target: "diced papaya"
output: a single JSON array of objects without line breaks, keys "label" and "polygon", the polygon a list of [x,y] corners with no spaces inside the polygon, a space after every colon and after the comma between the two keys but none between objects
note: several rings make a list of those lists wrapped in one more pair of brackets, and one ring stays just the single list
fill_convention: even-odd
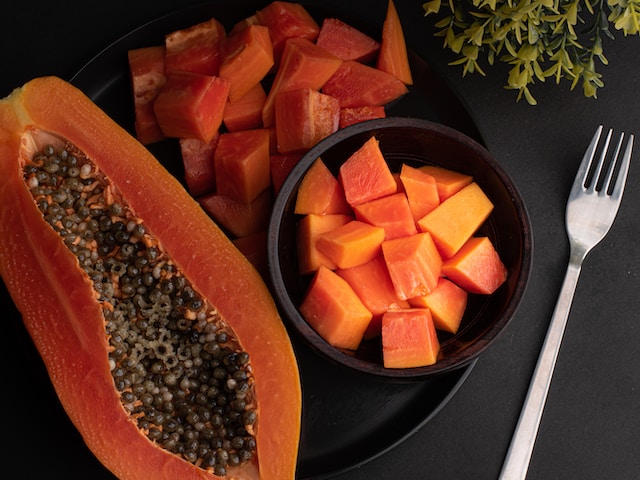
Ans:
[{"label": "diced papaya", "polygon": [[385,240],[408,236],[417,233],[416,224],[405,193],[397,193],[356,205],[354,208],[356,219],[369,223],[375,226],[383,228],[385,232]]},{"label": "diced papaya", "polygon": [[421,230],[431,234],[443,258],[449,258],[454,255],[485,221],[493,209],[493,204],[476,183],[472,182],[442,203],[424,217],[418,221],[418,225]]},{"label": "diced papaya", "polygon": [[395,6],[393,0],[389,0],[386,16],[383,25],[381,46],[376,65],[377,69],[391,74],[407,85],[413,84],[413,80],[409,61],[403,29]]},{"label": "diced papaya", "polygon": [[382,339],[383,361],[385,368],[409,368],[432,365],[437,362],[440,346],[432,317],[428,309],[413,308],[408,310],[388,311],[382,318]]},{"label": "diced papaya", "polygon": [[275,120],[277,144],[277,148],[280,153],[308,150],[321,140],[338,130],[340,114],[340,105],[337,99],[308,88],[280,92],[275,99]]},{"label": "diced papaya", "polygon": [[214,18],[191,26],[187,28],[174,31],[165,36],[166,55],[165,60],[166,73],[179,72],[191,72],[210,76],[214,76],[218,74],[220,63],[220,44],[226,37],[224,26]]},{"label": "diced papaya", "polygon": [[471,237],[455,255],[444,262],[442,269],[443,274],[462,288],[471,293],[486,294],[491,294],[506,281],[508,273],[489,237]]},{"label": "diced papaya", "polygon": [[372,136],[340,166],[339,179],[342,184],[347,201],[352,207],[361,203],[367,202],[397,192],[397,184],[390,170],[380,149],[378,140]]},{"label": "diced papaya", "polygon": [[262,127],[262,109],[266,100],[266,93],[262,85],[258,83],[241,98],[233,102],[228,101],[225,107],[223,118],[223,122],[228,131],[237,131],[255,129]]},{"label": "diced papaya", "polygon": [[318,157],[308,170],[301,182],[298,188],[294,213],[299,214],[308,214],[312,213],[321,214],[352,214],[352,210],[346,200],[344,191],[342,185],[326,166],[322,159]]},{"label": "diced papaya", "polygon": [[263,129],[255,129],[242,131],[225,133],[221,135],[214,156],[217,192],[221,195],[228,196],[239,202],[250,203],[271,185],[269,144],[270,136],[268,131]]},{"label": "diced papaya", "polygon": [[136,136],[139,141],[146,145],[163,140],[165,136],[160,127],[155,116],[153,105],[156,98],[166,82],[164,58],[165,58],[165,47],[161,45],[134,49],[128,51],[128,59],[134,103],[135,125]]},{"label": "diced papaya", "polygon": [[221,124],[230,86],[228,80],[218,77],[186,72],[176,72],[168,74],[166,83],[154,102],[154,111],[161,129],[166,136],[180,138],[195,138],[208,142],[214,137]]},{"label": "diced papaya", "polygon": [[370,66],[354,61],[346,61],[341,64],[332,77],[327,80],[322,87],[323,92],[339,99],[342,107],[354,107],[370,105],[384,105],[405,95],[408,91],[406,85],[394,76]]},{"label": "diced papaya", "polygon": [[300,312],[313,329],[332,346],[352,350],[356,350],[361,342],[372,316],[348,283],[334,272],[325,267],[321,266],[316,273],[300,307]]},{"label": "diced papaya", "polygon": [[435,178],[438,190],[439,197],[441,202],[445,200],[469,184],[473,181],[473,177],[463,173],[441,167],[429,165],[420,166],[419,169]]},{"label": "diced papaya", "polygon": [[281,61],[276,73],[263,110],[263,123],[265,127],[271,127],[275,121],[275,99],[279,93],[302,88],[309,88],[313,90],[319,90],[336,71],[342,62],[341,60],[305,38],[296,37],[286,41]]},{"label": "diced papaya", "polygon": [[189,192],[194,198],[216,190],[214,159],[214,154],[219,138],[217,131],[211,141],[207,142],[197,139],[180,139],[179,141],[185,176],[184,176]]},{"label": "diced papaya", "polygon": [[359,62],[366,63],[374,59],[380,47],[379,43],[370,37],[354,27],[336,18],[324,18],[316,43],[320,46],[344,61],[354,60]]},{"label": "diced papaya", "polygon": [[403,185],[413,217],[416,222],[437,207],[440,203],[440,199],[436,181],[434,177],[423,171],[418,168],[412,167],[407,164],[403,164],[400,173],[400,179]]},{"label": "diced papaya", "polygon": [[352,216],[341,214],[328,214],[324,215],[312,214],[308,214],[299,220],[297,227],[297,248],[298,270],[301,275],[305,275],[316,271],[321,264],[332,270],[337,268],[334,262],[318,250],[316,243],[319,236],[324,233],[335,229],[353,220]]},{"label": "diced papaya", "polygon": [[271,154],[270,159],[270,166],[272,186],[276,194],[278,193],[282,185],[293,168],[301,159],[304,153],[302,152],[293,152],[285,154]]},{"label": "diced papaya", "polygon": [[347,281],[373,316],[364,336],[367,340],[381,334],[381,316],[389,310],[410,308],[409,302],[399,299],[396,294],[383,257],[379,255],[372,260],[362,265],[347,269],[339,269],[335,272]]},{"label": "diced papaya", "polygon": [[457,333],[465,311],[468,299],[468,295],[466,291],[451,281],[444,277],[440,277],[436,288],[430,293],[424,296],[416,297],[408,300],[412,307],[428,308],[431,312],[436,329],[448,332],[453,334]]},{"label": "diced papaya", "polygon": [[418,296],[423,296],[431,292],[436,288],[442,267],[442,260],[439,254],[430,234],[426,232],[382,242],[382,252],[396,293],[400,299],[405,300]]},{"label": "diced papaya", "polygon": [[318,250],[328,257],[340,268],[351,268],[368,262],[377,256],[380,252],[381,245],[384,239],[384,229],[367,224],[356,220],[352,220],[346,224],[318,236],[316,243]]},{"label": "diced papaya", "polygon": [[229,100],[233,102],[237,101],[253,88],[260,83],[274,65],[273,50],[268,27],[260,25],[251,25],[245,29],[228,37],[222,47],[222,61],[219,76],[228,79],[230,83]]},{"label": "diced papaya", "polygon": [[217,193],[209,194],[199,197],[198,201],[205,211],[224,229],[234,237],[242,237],[250,235],[266,229],[267,228],[273,204],[272,194],[270,189],[266,189],[261,193],[250,203],[241,202],[227,196]]},{"label": "diced papaya", "polygon": [[277,64],[282,56],[286,41],[291,38],[303,38],[313,42],[317,39],[320,30],[319,26],[303,5],[293,2],[277,1],[273,1],[255,14],[255,22],[268,27],[270,32],[274,51],[274,58]]},{"label": "diced papaya", "polygon": [[344,128],[351,125],[365,121],[375,119],[386,117],[386,112],[384,106],[363,106],[359,107],[346,107],[340,109],[340,115],[339,128]]},{"label": "diced papaya", "polygon": [[261,231],[245,236],[232,239],[232,241],[236,247],[251,263],[266,281],[268,274],[267,251],[267,234],[266,230],[261,230]]}]

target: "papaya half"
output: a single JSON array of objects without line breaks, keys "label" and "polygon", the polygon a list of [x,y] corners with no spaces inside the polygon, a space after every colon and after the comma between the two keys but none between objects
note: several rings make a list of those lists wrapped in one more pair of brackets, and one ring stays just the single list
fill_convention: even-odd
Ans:
[{"label": "papaya half", "polygon": [[298,368],[290,340],[270,294],[257,272],[182,187],[138,141],[130,136],[75,87],[56,77],[33,79],[0,102],[0,273],[46,366],[50,379],[67,413],[96,457],[120,479],[294,479],[301,424],[301,390]]}]

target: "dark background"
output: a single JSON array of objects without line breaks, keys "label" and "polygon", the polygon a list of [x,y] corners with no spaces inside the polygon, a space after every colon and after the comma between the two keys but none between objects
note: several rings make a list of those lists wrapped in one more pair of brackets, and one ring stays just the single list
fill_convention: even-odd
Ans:
[{"label": "dark background", "polygon": [[[334,478],[349,480],[392,479],[494,479],[500,471],[564,274],[568,253],[564,224],[565,201],[580,159],[598,123],[640,135],[640,38],[620,35],[603,45],[610,65],[600,68],[606,85],[595,100],[583,97],[579,86],[571,93],[566,81],[557,86],[552,79],[532,87],[539,106],[516,102],[514,92],[503,89],[507,70],[503,65],[487,70],[488,77],[473,75],[462,78],[460,69],[446,65],[453,59],[434,35],[431,19],[424,19],[420,1],[396,0],[410,48],[427,60],[460,93],[488,146],[516,182],[529,209],[535,240],[534,263],[529,288],[517,314],[499,340],[482,356],[458,392],[435,417],[399,446],[362,466]],[[637,240],[640,236],[640,152],[633,161],[623,204],[612,232],[588,258],[580,280],[530,468],[528,479],[636,479],[640,468],[640,259]],[[67,79],[96,54],[125,33],[161,15],[200,2],[159,0],[115,1],[105,2],[5,2],[2,8],[3,27],[0,31],[0,97],[34,77],[54,74]],[[14,312],[1,313],[6,327],[1,336],[2,382],[2,470],[4,478],[29,479],[44,476],[72,479],[109,477],[82,444],[47,385],[46,372]],[[386,0],[338,1],[313,2],[374,24],[383,22]],[[2,289],[3,306],[9,303]]]}]

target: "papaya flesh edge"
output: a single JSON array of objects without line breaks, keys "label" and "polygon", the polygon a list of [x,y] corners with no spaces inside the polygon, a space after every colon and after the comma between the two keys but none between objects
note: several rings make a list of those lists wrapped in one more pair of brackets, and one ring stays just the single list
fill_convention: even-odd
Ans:
[{"label": "papaya flesh edge", "polygon": [[[0,102],[0,254],[0,273],[45,364],[52,383],[66,412],[95,456],[119,478],[128,479],[295,479],[301,422],[301,389],[298,368],[291,343],[268,289],[257,272],[182,187],[142,145],[112,120],[78,89],[55,76],[33,79]],[[257,456],[240,467],[229,467],[226,477],[220,477],[181,458],[148,439],[139,429],[122,405],[110,368],[104,317],[90,281],[60,237],[43,218],[23,178],[23,150],[33,128],[72,143],[87,156],[115,186],[135,214],[156,237],[164,250],[204,299],[210,303],[235,333],[243,351],[249,354],[253,373],[257,416],[255,431]]]}]

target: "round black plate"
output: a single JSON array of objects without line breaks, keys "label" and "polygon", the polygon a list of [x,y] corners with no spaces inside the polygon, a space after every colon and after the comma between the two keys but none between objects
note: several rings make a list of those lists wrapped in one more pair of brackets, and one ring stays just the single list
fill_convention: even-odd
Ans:
[{"label": "round black plate", "polygon": [[[299,479],[327,478],[360,465],[390,450],[428,422],[456,392],[468,376],[476,362],[464,368],[423,382],[399,384],[381,383],[355,373],[338,371],[292,336],[299,360],[303,387],[303,420],[298,473]],[[161,44],[166,33],[215,17],[228,27],[266,5],[265,1],[233,1],[227,0],[181,10],[148,23],[114,42],[85,65],[71,80],[123,127],[133,133],[133,112],[126,52],[133,48]],[[421,117],[449,125],[480,141],[480,135],[473,121],[458,98],[423,59],[411,53],[414,82],[409,94],[389,108],[389,115]],[[32,358],[22,371],[30,377],[20,376],[21,380],[40,391],[48,398],[31,399],[41,408],[43,400],[56,401],[41,363]],[[177,141],[166,141],[150,146],[150,150],[173,173],[181,179],[182,169]],[[2,284],[0,296],[3,311],[8,313],[12,327],[23,340],[24,356],[28,356],[31,349],[19,316]],[[382,21],[373,27],[335,12],[330,12],[308,5],[309,11],[319,20],[327,16],[337,16],[375,37],[379,37]],[[77,468],[89,477],[98,466],[90,459],[78,460]],[[77,437],[62,418],[54,424],[62,424],[63,434]],[[52,407],[51,415],[62,416],[64,411]],[[28,372],[32,367],[36,375]]]}]

